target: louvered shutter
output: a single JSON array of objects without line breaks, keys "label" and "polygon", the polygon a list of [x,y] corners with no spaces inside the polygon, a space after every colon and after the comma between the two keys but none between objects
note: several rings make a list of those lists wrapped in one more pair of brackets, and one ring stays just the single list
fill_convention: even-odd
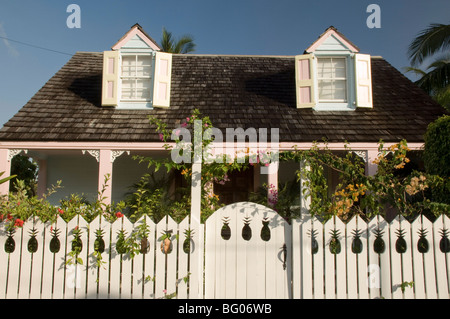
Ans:
[{"label": "louvered shutter", "polygon": [[103,55],[103,66],[102,89],[102,106],[117,106],[119,98],[118,86],[119,78],[119,51],[105,51]]},{"label": "louvered shutter", "polygon": [[296,89],[297,103],[297,108],[309,108],[315,106],[314,74],[313,64],[313,60],[314,56],[311,54],[307,54],[303,55],[295,56]]},{"label": "louvered shutter", "polygon": [[371,64],[371,60],[370,55],[364,54],[355,54],[355,66],[356,88],[356,106],[358,107],[373,108],[372,93],[372,87]]},{"label": "louvered shutter", "polygon": [[172,54],[168,53],[160,52],[156,52],[155,63],[155,76],[154,80],[153,101],[153,107],[169,107],[170,105],[171,74],[172,62]]}]

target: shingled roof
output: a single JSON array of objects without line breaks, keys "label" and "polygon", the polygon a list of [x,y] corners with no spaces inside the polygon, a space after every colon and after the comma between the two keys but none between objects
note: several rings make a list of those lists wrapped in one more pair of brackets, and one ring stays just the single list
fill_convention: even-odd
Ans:
[{"label": "shingled roof", "polygon": [[387,142],[405,139],[409,142],[423,142],[423,135],[428,125],[445,111],[420,89],[382,58],[372,57],[373,93],[373,108],[353,111],[328,112],[296,108],[294,57],[262,56],[178,55],[173,55],[171,98],[171,107],[167,109],[141,110],[127,110],[101,107],[102,53],[78,52],[60,69],[0,131],[0,141],[65,141],[144,142],[159,141],[155,128],[149,124],[148,116],[153,115],[165,121],[169,128],[174,128],[196,108],[209,117],[217,128],[279,128],[281,142],[304,142],[319,141],[324,138],[331,142],[377,142],[381,139]]}]

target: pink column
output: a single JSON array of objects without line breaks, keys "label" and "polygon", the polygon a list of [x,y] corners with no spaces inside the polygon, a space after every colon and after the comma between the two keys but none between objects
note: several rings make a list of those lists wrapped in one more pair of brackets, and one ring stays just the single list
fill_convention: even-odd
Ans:
[{"label": "pink column", "polygon": [[[112,157],[112,150],[99,150],[99,169],[98,182],[99,200],[101,195],[103,199],[103,203],[107,205],[111,204],[112,189],[111,184],[112,186],[112,170],[113,166]],[[105,183],[105,177],[109,174],[109,178],[106,184]],[[105,185],[105,190],[102,195],[100,193]]]},{"label": "pink column", "polygon": [[267,171],[266,171],[268,175],[267,178],[267,183],[269,187],[268,194],[268,198],[269,204],[275,202],[276,200],[277,195],[278,191],[278,162],[273,162],[275,163],[270,163]]},{"label": "pink column", "polygon": [[[10,160],[8,158],[8,149],[0,149],[0,172],[4,172],[0,179],[2,179],[10,176],[11,164]],[[9,186],[10,184],[8,180],[7,182],[0,184],[0,196],[6,195],[6,197],[9,193]]]}]

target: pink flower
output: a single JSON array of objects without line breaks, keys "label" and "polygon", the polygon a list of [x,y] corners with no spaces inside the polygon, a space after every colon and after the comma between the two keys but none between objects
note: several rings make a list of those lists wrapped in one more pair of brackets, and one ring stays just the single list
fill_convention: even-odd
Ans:
[{"label": "pink flower", "polygon": [[187,123],[182,123],[181,126],[182,128],[186,128],[187,127]]},{"label": "pink flower", "polygon": [[189,123],[190,120],[189,116],[188,118],[187,116],[186,119]]},{"label": "pink flower", "polygon": [[176,129],[174,132],[175,135],[178,136],[179,136],[181,131],[179,130],[181,129]]},{"label": "pink flower", "polygon": [[206,123],[203,125],[206,127],[208,127],[208,124]]},{"label": "pink flower", "polygon": [[167,292],[167,290],[165,289],[163,289],[163,293],[166,294]]},{"label": "pink flower", "polygon": [[162,141],[164,141],[164,135],[161,133],[159,133],[159,139]]}]

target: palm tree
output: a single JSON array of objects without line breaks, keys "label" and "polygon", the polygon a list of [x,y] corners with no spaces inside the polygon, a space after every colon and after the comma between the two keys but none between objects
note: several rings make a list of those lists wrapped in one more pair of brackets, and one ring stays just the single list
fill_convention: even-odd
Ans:
[{"label": "palm tree", "polygon": [[[431,24],[428,28],[422,30],[409,46],[408,53],[412,67],[405,68],[407,72],[413,72],[422,77],[414,83],[423,89],[439,103],[450,111],[450,54],[447,52],[450,47],[450,25],[438,24]],[[420,67],[426,59],[431,57],[435,58],[433,62],[425,68],[425,71]]]},{"label": "palm tree", "polygon": [[183,35],[177,40],[174,39],[171,32],[168,32],[163,26],[163,32],[161,42],[161,47],[163,52],[174,53],[179,53],[184,54],[195,51],[195,45],[193,37],[190,35]]},{"label": "palm tree", "polygon": [[450,25],[438,24],[430,24],[430,26],[420,32],[410,45],[408,49],[408,53],[410,60],[411,66],[417,66],[422,63],[426,58],[439,52],[450,48]]}]

